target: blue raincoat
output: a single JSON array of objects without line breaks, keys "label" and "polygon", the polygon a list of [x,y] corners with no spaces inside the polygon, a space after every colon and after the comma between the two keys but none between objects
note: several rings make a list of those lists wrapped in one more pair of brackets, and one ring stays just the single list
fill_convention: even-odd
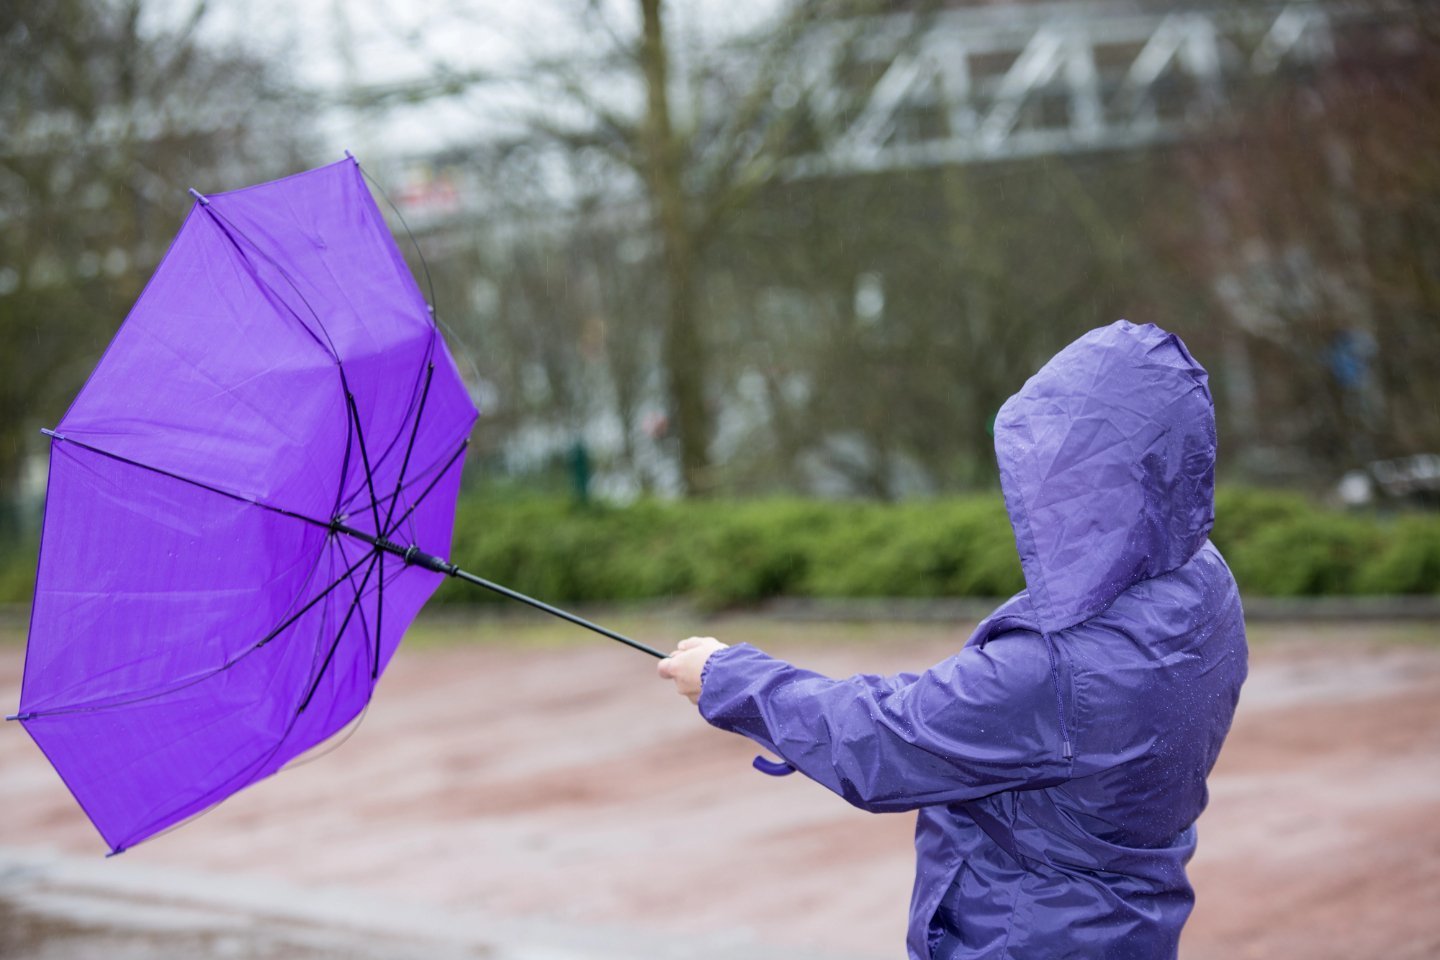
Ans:
[{"label": "blue raincoat", "polygon": [[1196,844],[1195,822],[1207,802],[1206,779],[1229,728],[1248,665],[1242,611],[1234,579],[1207,537],[1212,525],[1215,428],[1207,375],[1178,338],[1156,327],[1119,322],[1090,332],[1060,352],[1005,403],[996,421],[995,444],[1005,498],[1028,586],[981,623],[959,653],[923,673],[831,679],[790,665],[744,643],[719,651],[706,662],[699,706],[709,723],[748,736],[861,809],[882,812],[917,810],[917,866],[907,944],[910,958],[1137,958],[1173,957],[1194,897],[1184,870]]}]

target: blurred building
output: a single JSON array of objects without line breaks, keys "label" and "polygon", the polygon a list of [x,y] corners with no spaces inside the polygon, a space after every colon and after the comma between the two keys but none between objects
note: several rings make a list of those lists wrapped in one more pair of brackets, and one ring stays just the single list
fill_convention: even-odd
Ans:
[{"label": "blurred building", "polygon": [[[888,182],[899,211],[909,190],[932,192],[947,169],[977,169],[969,182],[1000,182],[999,170],[1073,170],[1097,223],[1109,216],[1104,190],[1162,155],[1169,164],[1191,144],[1242,141],[1244,110],[1277,89],[1306,89],[1344,77],[1347,64],[1413,57],[1422,8],[1403,2],[1178,3],[1077,1],[1060,3],[899,3],[880,15],[807,24],[775,77],[767,110],[804,114],[787,135],[774,184],[758,194],[778,212],[802,194],[835,196],[841,184]],[[597,456],[600,489],[668,488],[666,441],[640,425],[666,413],[654,345],[641,334],[630,345],[640,358],[622,370],[605,359],[618,311],[651,309],[645,294],[614,289],[611,273],[654,261],[645,183],[607,158],[596,109],[558,109],[551,130],[507,135],[445,152],[389,158],[396,205],[437,259],[467,260],[471,274],[448,291],[460,314],[479,314],[479,326],[461,332],[461,343],[496,344],[496,317],[530,316],[536,339],[513,338],[503,349],[525,353],[506,383],[481,385],[503,425],[496,456],[516,469],[558,458],[582,437]],[[1216,380],[1231,449],[1244,476],[1327,484],[1350,466],[1409,451],[1386,439],[1381,349],[1392,340],[1367,309],[1336,307],[1367,295],[1360,279],[1339,290],[1330,267],[1298,245],[1241,233],[1218,215],[1172,229],[1198,291],[1162,290],[1153,299],[1205,296],[1204,319],[1156,317],[1200,342]],[[887,496],[953,485],[940,459],[926,462],[924,436],[901,436],[888,452],[883,418],[867,433],[818,423],[803,450],[771,450],[799,464],[735,481],[808,487],[823,492],[871,492],[853,476],[875,471]],[[760,364],[739,364],[715,396],[716,459],[744,457],[788,405],[796,417],[817,404],[819,370],[785,360],[777,377]],[[855,265],[837,302],[858,330],[881,331],[954,294],[913,297],[915,279],[878,261]],[[675,98],[682,123],[722,128],[744,77],[757,71],[766,47],[747,40],[715,53],[702,76]],[[782,277],[759,269],[760,301],[724,292],[743,283],[739,255],[722,249],[709,297],[721,315],[758,311],[779,325],[825,312],[814,291],[787,291]],[[600,103],[619,114],[638,108],[639,89],[626,76],[629,66],[600,55],[577,69]],[[1085,323],[1075,319],[1009,348],[1005,363],[1012,379]],[[963,303],[970,346],[1003,340],[996,327],[1025,320],[975,320],[976,305]],[[1132,250],[1118,257],[1105,295],[1121,306],[1131,301],[1114,290],[1142,258]],[[1333,398],[1332,425],[1315,425],[1306,390]],[[1004,382],[964,401],[983,424]],[[1317,370],[1310,381],[1292,378],[1277,342]],[[1217,171],[1191,192],[1232,190],[1235,170]],[[898,418],[926,403],[900,394],[878,402]],[[579,344],[575,357],[539,342],[548,336]],[[891,343],[872,354],[925,355],[925,338],[908,353]],[[1320,306],[1312,290],[1327,275],[1329,304]],[[877,363],[882,375],[919,376]],[[1323,322],[1302,325],[1295,317],[1323,314]],[[970,449],[986,443],[971,426]],[[1097,296],[1096,319],[1109,307]]]}]

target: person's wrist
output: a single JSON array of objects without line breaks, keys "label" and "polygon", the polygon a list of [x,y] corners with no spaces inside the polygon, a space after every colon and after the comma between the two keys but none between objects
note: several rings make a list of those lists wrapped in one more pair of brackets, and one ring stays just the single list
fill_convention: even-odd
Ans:
[{"label": "person's wrist", "polygon": [[711,651],[707,656],[702,665],[699,678],[700,687],[703,695],[704,687],[706,680],[712,669],[718,655],[728,648],[727,646],[722,646]]},{"label": "person's wrist", "polygon": [[711,653],[702,666],[700,677],[700,695],[696,705],[701,709],[702,715],[705,714],[705,707],[707,684],[713,687],[710,681],[723,670],[725,661],[731,652],[746,647],[745,643],[744,644],[724,645]]}]

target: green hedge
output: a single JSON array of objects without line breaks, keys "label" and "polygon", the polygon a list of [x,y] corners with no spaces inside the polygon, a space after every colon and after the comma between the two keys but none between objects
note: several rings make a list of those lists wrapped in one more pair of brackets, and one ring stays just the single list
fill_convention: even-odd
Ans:
[{"label": "green hedge", "polygon": [[37,558],[37,544],[32,540],[22,539],[18,540],[0,540],[0,603],[28,603],[33,592],[35,563]]},{"label": "green hedge", "polygon": [[[710,608],[742,605],[773,596],[884,597],[1005,596],[1024,586],[1011,531],[998,494],[976,495],[892,504],[803,500],[644,502],[630,507],[578,506],[561,499],[469,494],[461,499],[451,555],[471,571],[560,604],[686,597]],[[1440,516],[1418,514],[1356,515],[1319,508],[1299,494],[1230,488],[1219,491],[1214,536],[1247,594],[1274,596],[1440,593]],[[11,546],[0,565],[0,601],[25,602],[31,589],[34,546]],[[444,603],[482,603],[500,599],[462,583],[448,583],[437,598]]]},{"label": "green hedge", "polygon": [[[565,603],[684,596],[712,608],[739,605],[778,595],[826,597],[1001,597],[1024,587],[1013,537],[1000,497],[991,494],[889,504],[789,499],[647,503],[625,508],[577,507],[557,500],[505,501],[473,496],[462,501],[453,556],[494,579]],[[1354,515],[1318,507],[1301,494],[1227,487],[1218,493],[1215,538],[1247,594],[1258,596],[1440,593],[1440,517],[1422,514]],[[484,602],[491,598],[456,583],[441,591],[446,602]]]}]

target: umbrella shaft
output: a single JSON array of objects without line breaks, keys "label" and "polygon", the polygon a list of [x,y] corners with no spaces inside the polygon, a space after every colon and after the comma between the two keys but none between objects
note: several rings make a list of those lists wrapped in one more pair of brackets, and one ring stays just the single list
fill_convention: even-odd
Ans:
[{"label": "umbrella shaft", "polygon": [[666,655],[657,649],[613,631],[559,608],[543,602],[463,570],[457,568],[449,575],[518,601],[651,655],[659,659],[664,659]]},{"label": "umbrella shaft", "polygon": [[332,529],[368,543],[377,549],[400,557],[407,563],[468,582],[527,605],[663,660],[666,655],[655,648],[608,629],[569,612],[464,570],[442,558],[421,551],[415,546],[403,547],[387,539],[380,538],[337,522]]}]

